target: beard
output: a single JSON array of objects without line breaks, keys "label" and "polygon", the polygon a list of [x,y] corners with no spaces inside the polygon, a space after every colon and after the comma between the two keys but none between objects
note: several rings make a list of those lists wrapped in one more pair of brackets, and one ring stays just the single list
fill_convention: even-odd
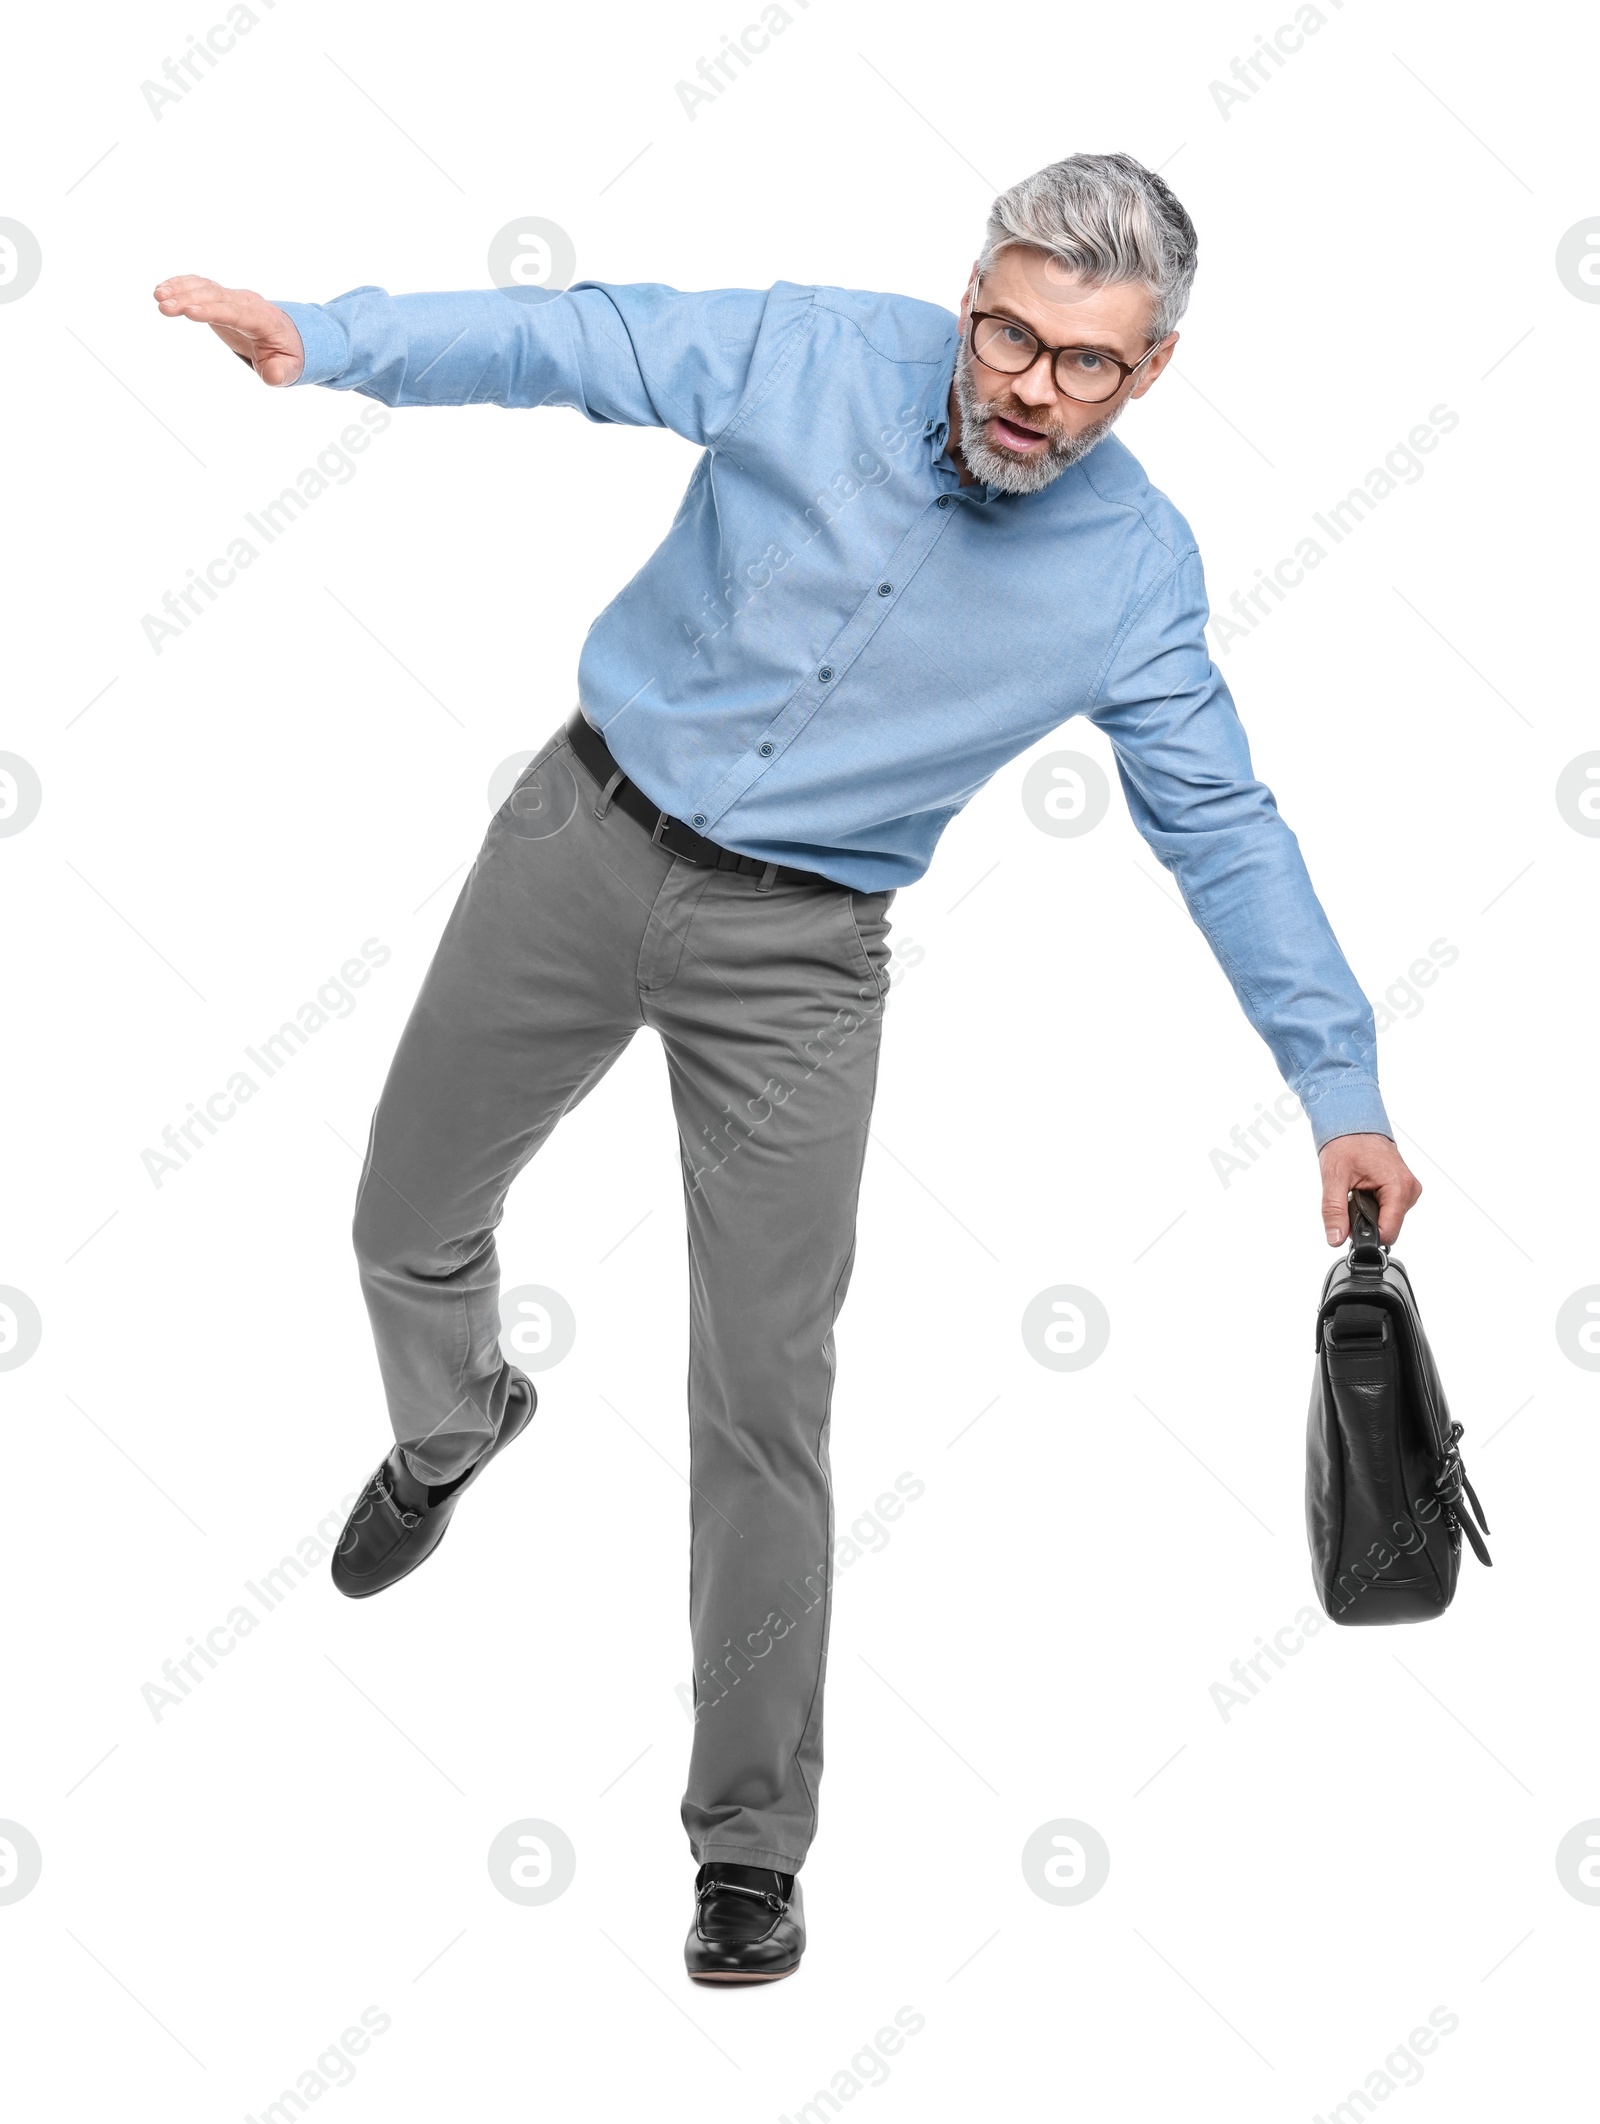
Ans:
[{"label": "beard", "polygon": [[987,426],[997,415],[1029,428],[1042,428],[1038,410],[1021,405],[1007,391],[987,400],[979,396],[972,372],[972,358],[964,344],[957,353],[954,381],[961,421],[960,454],[974,477],[1008,494],[1023,495],[1039,492],[1096,447],[1116,423],[1122,406],[1077,433],[1068,433],[1052,422],[1042,424],[1048,439],[1044,448],[1023,458],[988,439]]}]

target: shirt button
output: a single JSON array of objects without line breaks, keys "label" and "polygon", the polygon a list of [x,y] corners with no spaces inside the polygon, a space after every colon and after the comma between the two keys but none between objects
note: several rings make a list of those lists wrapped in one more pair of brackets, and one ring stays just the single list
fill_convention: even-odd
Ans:
[{"label": "shirt button", "polygon": [[878,584],[877,594],[881,597],[887,597],[892,594],[892,585],[886,582]]},{"label": "shirt button", "polygon": [[834,675],[834,671],[832,665],[823,665],[818,672],[818,679],[824,683],[831,681]]},{"label": "shirt button", "polygon": [[770,741],[761,743],[758,749],[761,757],[770,757],[774,751],[774,745]]},{"label": "shirt button", "polygon": [[707,815],[699,813],[693,815],[691,822],[694,827],[699,828],[703,828],[707,822]]},{"label": "shirt button", "polygon": [[947,494],[938,496],[936,506],[941,509],[947,508],[951,502],[951,497]]}]

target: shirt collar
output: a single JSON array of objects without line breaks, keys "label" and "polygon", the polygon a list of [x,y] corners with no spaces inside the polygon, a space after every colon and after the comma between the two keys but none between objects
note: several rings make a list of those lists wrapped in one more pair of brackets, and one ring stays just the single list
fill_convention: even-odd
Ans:
[{"label": "shirt collar", "polygon": [[952,334],[922,404],[923,422],[921,432],[930,447],[932,459],[936,461],[945,450],[949,434],[948,402],[953,381],[954,365],[958,338]]},{"label": "shirt collar", "polygon": [[[937,464],[945,455],[949,439],[949,399],[953,384],[955,362],[959,341],[959,333],[950,335],[945,358],[922,406],[923,422],[921,433],[929,452],[929,465]],[[1012,498],[1004,490],[983,482],[976,482],[961,490],[987,503]]]}]

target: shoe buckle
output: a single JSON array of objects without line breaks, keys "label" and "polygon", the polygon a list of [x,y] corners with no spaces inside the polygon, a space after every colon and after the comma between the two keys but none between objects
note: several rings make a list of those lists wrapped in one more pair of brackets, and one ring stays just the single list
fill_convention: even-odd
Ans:
[{"label": "shoe buckle", "polygon": [[711,1894],[732,1894],[759,1901],[776,1914],[783,1915],[788,1907],[784,1900],[773,1891],[765,1891],[738,1883],[711,1878],[697,1890],[697,1901],[702,1902]]},{"label": "shoe buckle", "polygon": [[374,1478],[374,1488],[378,1496],[389,1508],[404,1530],[409,1531],[420,1523],[421,1514],[413,1509],[401,1507],[388,1480],[385,1469],[381,1465]]}]

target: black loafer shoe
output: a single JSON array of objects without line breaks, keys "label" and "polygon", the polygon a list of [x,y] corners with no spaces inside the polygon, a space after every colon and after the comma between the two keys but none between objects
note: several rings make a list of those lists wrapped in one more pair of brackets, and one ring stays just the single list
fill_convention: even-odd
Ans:
[{"label": "black loafer shoe", "polygon": [[336,1588],[349,1598],[363,1598],[381,1592],[412,1572],[435,1551],[444,1535],[459,1497],[497,1454],[527,1427],[537,1404],[532,1383],[520,1378],[514,1386],[497,1439],[463,1475],[446,1485],[427,1485],[412,1474],[397,1443],[378,1467],[356,1503],[342,1533],[332,1561],[331,1574]]},{"label": "black loafer shoe", "polygon": [[685,1957],[689,1975],[696,1980],[741,1983],[768,1981],[792,1974],[798,1967],[805,1945],[803,1903],[797,1878],[770,1869],[714,1861],[701,1867],[696,1878],[697,1915],[686,1940]]}]

